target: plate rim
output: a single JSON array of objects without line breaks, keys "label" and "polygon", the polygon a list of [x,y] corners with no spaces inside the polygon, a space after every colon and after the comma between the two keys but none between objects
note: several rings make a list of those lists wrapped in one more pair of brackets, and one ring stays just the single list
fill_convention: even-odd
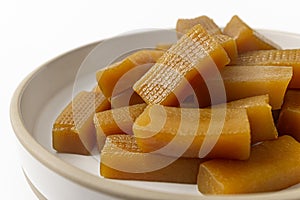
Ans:
[{"label": "plate rim", "polygon": [[[50,63],[69,54],[71,54],[77,51],[81,51],[85,48],[92,48],[106,39],[94,42],[93,42],[68,51],[51,59],[34,70],[23,79],[17,87],[12,96],[10,107],[10,118],[12,127],[17,138],[21,144],[34,158],[52,171],[86,188],[112,196],[121,198],[132,199],[168,199],[171,197],[176,200],[177,199],[187,198],[192,199],[246,199],[251,199],[255,198],[264,199],[278,199],[300,196],[300,190],[299,188],[282,191],[279,193],[274,192],[236,195],[228,195],[208,196],[179,194],[173,195],[167,192],[146,189],[107,180],[98,176],[91,174],[68,163],[57,157],[46,149],[29,133],[24,124],[21,111],[21,102],[23,93],[33,77],[39,75],[47,66]],[[257,29],[258,31],[280,34],[291,37],[298,37],[300,40],[300,34],[268,29]],[[150,30],[117,36],[118,37],[124,37],[131,35],[149,33]],[[163,30],[161,29],[157,30],[151,30],[150,32],[155,32]]]}]

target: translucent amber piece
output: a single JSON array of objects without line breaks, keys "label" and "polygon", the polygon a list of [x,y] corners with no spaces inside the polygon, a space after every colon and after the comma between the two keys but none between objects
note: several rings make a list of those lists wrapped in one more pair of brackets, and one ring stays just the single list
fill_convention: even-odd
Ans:
[{"label": "translucent amber piece", "polygon": [[235,39],[237,45],[238,53],[242,53],[255,50],[263,50],[276,49],[280,49],[280,47],[276,44],[263,36],[256,31],[251,28],[237,16],[235,15],[226,26],[223,31],[224,34],[229,36]]},{"label": "translucent amber piece", "polygon": [[300,91],[296,90],[288,90],[286,94],[284,103],[281,111],[279,117],[277,127],[278,127],[278,131],[282,134],[287,134],[292,136],[299,141],[300,141],[300,97]]},{"label": "translucent amber piece", "polygon": [[[162,55],[165,51],[155,50],[140,50],[130,55],[121,61],[114,64],[106,68],[99,70],[96,74],[97,81],[99,86],[103,93],[107,98],[111,97],[113,94],[116,95],[132,87],[135,81],[139,79]],[[115,88],[116,84],[120,81],[122,82],[119,83],[117,88]],[[126,73],[128,77],[124,78],[124,76]]]},{"label": "translucent amber piece", "polygon": [[141,114],[146,107],[146,104],[138,104],[136,105],[128,106],[99,112],[95,114],[94,121],[97,133],[97,135],[105,134],[107,137],[107,135],[118,134],[122,134],[126,133],[128,134],[132,134],[132,127],[133,123],[137,117]]},{"label": "translucent amber piece", "polygon": [[110,105],[106,98],[104,97],[102,93],[87,92],[83,91],[78,94],[65,108],[59,115],[53,124],[52,135],[53,148],[58,152],[67,153],[72,153],[79,154],[88,155],[93,148],[96,142],[95,128],[93,122],[93,117],[95,112],[103,111],[104,110],[109,109]]},{"label": "translucent amber piece", "polygon": [[267,192],[279,190],[289,187],[300,182],[300,144],[290,136],[282,136],[276,140],[270,141],[266,141],[252,147],[250,157],[248,160],[243,161],[239,161],[220,159],[211,160],[200,164],[198,178],[198,187],[199,191],[205,194],[231,194],[246,193]]},{"label": "translucent amber piece", "polygon": [[[140,149],[139,149],[133,136],[125,135],[112,135],[107,137],[105,145],[101,153],[100,174],[106,178],[119,179],[133,180],[156,181],[164,182],[187,183],[193,184],[197,182],[197,176],[199,165],[202,161],[201,159],[194,158],[178,158],[178,159],[165,156],[146,153],[142,153]],[[166,163],[169,159],[170,164],[163,166],[162,163]]]},{"label": "translucent amber piece", "polygon": [[149,105],[144,111],[136,120],[133,126],[133,131],[139,146],[143,152],[150,152],[154,151],[164,155],[190,157],[199,157],[241,159],[248,159],[250,151],[250,129],[247,114],[245,109],[223,109],[219,108],[213,109],[205,109],[183,108],[167,107],[160,105]]},{"label": "translucent amber piece", "polygon": [[199,24],[211,35],[217,34],[221,34],[222,33],[221,30],[215,23],[212,19],[204,15],[199,17],[190,19],[179,19],[177,20],[176,29],[178,36],[179,39],[183,34],[185,34],[193,27],[198,24]]},{"label": "translucent amber piece", "polygon": [[[232,63],[233,62],[234,62],[238,55],[238,53],[236,43],[234,39],[226,35],[222,34],[214,34],[213,36],[216,40],[224,49],[227,53]],[[166,51],[174,44],[157,44],[156,47],[156,49],[160,50],[164,50]]]},{"label": "translucent amber piece", "polygon": [[[256,96],[230,102],[226,104],[227,109],[228,108],[245,108],[247,111],[248,119],[250,124],[251,136],[251,142],[254,143],[267,140],[277,139],[278,135],[278,133],[273,120],[272,114],[271,107],[268,102],[269,102],[269,98],[268,95],[262,95],[260,96]],[[225,105],[221,105],[219,106],[223,106]],[[218,106],[217,104],[216,107]]]},{"label": "translucent amber piece", "polygon": [[[227,101],[231,101],[253,96],[268,94],[270,99],[270,104],[273,110],[276,110],[281,108],[286,90],[289,83],[292,77],[292,67],[284,67],[262,66],[226,66],[221,72],[227,97]],[[203,84],[202,80],[192,80],[194,81],[193,85],[197,85],[194,89],[198,99],[200,106],[206,105],[206,106],[210,104],[210,95],[208,89],[208,85],[212,90],[220,88],[220,79],[211,79],[206,81],[207,85]],[[218,102],[217,98],[215,103],[225,103],[223,102]]]},{"label": "translucent amber piece", "polygon": [[175,44],[167,51],[163,55],[150,69],[145,75],[134,84],[133,88],[143,99],[147,104],[177,105],[180,100],[185,98],[186,92],[186,88],[191,80],[202,73],[208,74],[212,71],[222,68],[230,62],[226,52],[220,44],[203,29],[201,25],[195,25],[189,32],[179,39],[177,43]]},{"label": "translucent amber piece", "polygon": [[237,47],[236,43],[234,39],[226,35],[220,34],[219,34],[214,35],[214,36],[218,43],[224,48],[228,55],[230,59],[230,63],[234,63],[238,55]]},{"label": "translucent amber piece", "polygon": [[265,65],[272,66],[292,66],[293,68],[293,76],[291,82],[290,80],[289,88],[300,89],[300,49],[292,49],[288,50],[267,50],[255,51],[246,53],[239,55],[237,59],[235,64],[238,65],[260,65],[267,66]]},{"label": "translucent amber piece", "polygon": [[229,101],[243,98],[257,95],[268,94],[270,99],[270,104],[274,110],[280,109],[283,102],[284,95],[287,88],[288,84],[291,79],[292,75],[292,67],[280,67],[258,66],[232,66],[225,68],[222,72],[222,76],[225,85],[227,97]]}]

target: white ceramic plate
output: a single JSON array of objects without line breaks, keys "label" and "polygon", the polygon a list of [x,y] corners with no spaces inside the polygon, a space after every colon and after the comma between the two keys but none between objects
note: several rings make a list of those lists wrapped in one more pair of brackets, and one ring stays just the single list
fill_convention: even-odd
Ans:
[{"label": "white ceramic plate", "polygon": [[[95,72],[100,68],[110,63],[120,56],[138,48],[152,48],[158,43],[174,42],[176,38],[175,32],[168,30],[149,30],[143,32],[133,33],[110,39],[103,42],[98,42],[84,46],[57,57],[38,68],[33,72],[20,84],[15,93],[11,105],[11,122],[20,143],[20,152],[22,160],[22,167],[29,182],[40,198],[55,199],[115,199],[119,198],[132,199],[253,199],[296,199],[300,194],[300,189],[298,185],[278,192],[245,195],[223,196],[204,196],[199,193],[196,185],[134,181],[124,181],[104,179],[99,174],[99,161],[91,156],[83,156],[67,154],[58,154],[52,149],[51,138],[51,132],[52,124],[58,114],[77,92],[81,90],[91,90],[96,85]],[[284,48],[300,48],[300,35],[275,31],[259,30],[262,34],[276,42]],[[98,56],[93,55],[96,51]]]}]

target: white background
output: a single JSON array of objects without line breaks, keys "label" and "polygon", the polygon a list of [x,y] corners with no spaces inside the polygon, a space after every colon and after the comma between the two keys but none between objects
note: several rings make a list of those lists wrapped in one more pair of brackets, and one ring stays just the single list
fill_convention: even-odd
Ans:
[{"label": "white background", "polygon": [[49,1],[33,0],[0,0],[0,53],[1,77],[0,82],[1,88],[0,93],[1,97],[0,102],[1,109],[0,118],[0,199],[37,199],[26,182],[22,172],[17,150],[17,140],[10,125],[9,112],[10,99],[15,89],[24,77],[40,65],[52,58],[64,52],[88,43],[134,30],[149,28],[168,28],[175,27],[177,18],[190,18],[208,14],[219,26],[225,26],[233,14],[237,14],[252,27],[300,33],[300,13],[297,1],[286,0],[282,1],[239,1],[235,0],[219,1],[208,0],[204,1],[199,0],[195,1],[186,0],[182,1],[172,1],[158,0],[144,1],[88,0],[84,1],[72,0],[53,0]]}]

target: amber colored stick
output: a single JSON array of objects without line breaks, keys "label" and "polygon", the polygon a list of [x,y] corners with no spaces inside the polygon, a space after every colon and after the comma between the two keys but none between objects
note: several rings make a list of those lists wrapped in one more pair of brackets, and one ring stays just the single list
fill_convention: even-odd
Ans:
[{"label": "amber colored stick", "polygon": [[[224,48],[228,55],[230,59],[230,63],[234,63],[238,55],[237,46],[236,47],[236,42],[232,37],[222,34],[216,34],[212,35],[223,48]],[[164,50],[166,51],[174,44],[170,43],[160,43],[156,45],[156,49],[160,50]]]},{"label": "amber colored stick", "polygon": [[219,44],[224,48],[228,55],[230,59],[230,64],[235,62],[235,61],[238,56],[238,52],[236,42],[233,38],[223,34],[215,34],[217,35],[213,35]]},{"label": "amber colored stick", "polygon": [[89,155],[91,151],[96,143],[95,126],[94,128],[93,119],[94,113],[105,110],[110,108],[110,105],[108,101],[103,95],[102,93],[87,92],[83,91],[76,95],[74,99],[69,103],[59,115],[56,119],[53,125],[52,132],[52,139],[53,147],[57,152],[66,153],[72,153],[85,155]]},{"label": "amber colored stick", "polygon": [[99,70],[96,74],[96,78],[98,82],[99,87],[107,98],[117,95],[128,89],[132,87],[136,80],[138,80],[157,60],[157,59],[161,57],[164,51],[158,50],[140,50],[133,53],[128,56],[122,60],[107,67]]},{"label": "amber colored stick", "polygon": [[134,84],[133,88],[143,99],[148,104],[178,105],[185,97],[187,88],[190,84],[192,79],[193,79],[201,74],[206,74],[206,76],[214,75],[217,70],[224,67],[230,61],[226,52],[222,46],[211,36],[209,35],[201,25],[196,25],[186,34],[182,37],[167,51],[163,55],[157,62],[156,64],[152,66],[148,72]]},{"label": "amber colored stick", "polygon": [[255,65],[266,66],[289,66],[293,67],[293,76],[288,87],[294,89],[300,89],[300,49],[288,49],[284,50],[263,50],[250,52],[239,55],[237,59],[236,60],[235,65],[247,65],[251,66]]},{"label": "amber colored stick", "polygon": [[[253,96],[268,94],[269,96],[270,102],[269,102],[273,110],[276,110],[281,108],[284,99],[284,95],[286,91],[292,77],[293,71],[292,67],[286,67],[281,66],[277,67],[269,66],[226,66],[221,72],[222,79],[214,78],[208,79],[205,85],[202,81],[202,79],[194,79],[194,89],[198,102],[201,107],[205,106],[214,105],[220,103],[226,103],[220,101],[227,98],[227,102]],[[222,88],[223,87],[226,93],[226,97],[224,98],[220,97],[221,92],[216,93],[215,91]]]},{"label": "amber colored stick", "polygon": [[97,135],[101,135],[103,134],[107,136],[109,135],[116,134],[132,134],[132,127],[133,123],[137,117],[141,114],[146,107],[148,105],[144,104],[137,104],[135,105],[122,107],[108,110],[96,113],[94,117],[94,121],[97,133]]},{"label": "amber colored stick", "polygon": [[212,19],[204,15],[195,18],[189,19],[178,19],[176,25],[176,29],[178,37],[179,38],[184,34],[185,34],[192,28],[196,25],[199,24],[210,34],[212,35],[216,34],[220,34],[222,33],[221,30],[215,23]]},{"label": "amber colored stick", "polygon": [[240,53],[249,52],[247,51],[263,50],[276,49],[280,49],[280,47],[272,41],[269,39],[265,37],[252,28],[243,21],[236,15],[231,18],[231,19],[225,27],[223,31],[224,34],[229,36],[233,38],[236,42],[238,51]]},{"label": "amber colored stick", "polygon": [[127,135],[112,135],[107,137],[104,147],[101,152],[100,174],[105,178],[133,180],[154,181],[165,182],[184,183],[195,184],[197,181],[197,176],[199,165],[205,159],[191,158],[174,158],[161,155],[142,153],[137,145],[134,137]]},{"label": "amber colored stick", "polygon": [[215,105],[214,108],[221,106],[226,106],[226,108],[245,108],[247,111],[247,113],[250,125],[251,135],[251,140],[252,144],[263,141],[277,139],[278,135],[278,134],[272,115],[272,109],[270,105],[269,104],[269,96],[267,95],[262,95],[258,96],[255,96],[229,102],[225,105]]},{"label": "amber colored stick", "polygon": [[211,160],[200,164],[198,178],[198,190],[204,194],[238,194],[247,193],[270,192],[284,189],[295,184],[300,183],[300,145],[296,140],[289,136],[282,136],[276,140],[266,141],[252,147],[250,157],[248,160],[243,161],[239,161],[220,159]]},{"label": "amber colored stick", "polygon": [[238,109],[225,109],[221,108],[209,109],[185,108],[178,108],[159,105],[148,105],[144,111],[136,120],[133,126],[133,131],[138,145],[143,152],[154,152],[170,156],[196,157],[240,159],[248,159],[250,151],[250,127],[247,115],[246,110],[242,108]]}]

